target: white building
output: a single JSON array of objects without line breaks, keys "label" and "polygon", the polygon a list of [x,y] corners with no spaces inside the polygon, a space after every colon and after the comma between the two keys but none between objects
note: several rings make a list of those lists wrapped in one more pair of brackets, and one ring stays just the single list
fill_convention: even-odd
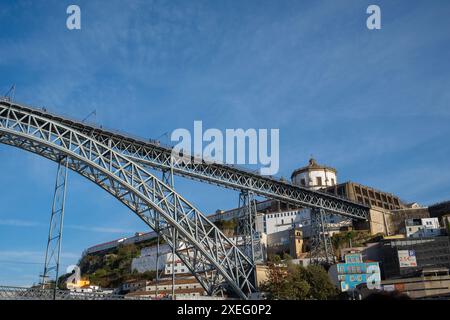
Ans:
[{"label": "white building", "polygon": [[411,238],[433,237],[441,235],[441,230],[438,218],[420,218],[416,219],[409,219],[405,220],[405,229],[406,237]]},{"label": "white building", "polygon": [[291,229],[295,227],[301,227],[310,225],[310,209],[301,209],[299,210],[295,210],[262,214],[257,214],[256,225],[257,231],[268,235],[279,232]]},{"label": "white building", "polygon": [[173,257],[172,253],[170,253],[166,255],[166,262],[164,268],[164,274],[167,275],[172,275],[173,272],[175,275],[180,274],[188,274],[192,273],[190,271],[182,261],[175,254],[175,258],[173,261]]},{"label": "white building", "polygon": [[[155,270],[163,271],[165,275],[172,275],[172,265],[174,260],[174,274],[188,274],[191,272],[176,254],[173,260],[172,249],[166,244],[160,245],[159,256],[157,259],[157,246],[146,247],[142,249],[139,257],[133,258],[131,266],[131,271],[136,271],[140,273],[148,271],[157,271]],[[265,262],[267,258],[267,238],[265,234],[257,232],[254,236],[254,256],[256,262]],[[229,239],[240,247],[243,245],[243,237],[233,237]]]},{"label": "white building", "polygon": [[146,247],[141,250],[141,254],[138,258],[133,258],[131,267],[132,271],[136,270],[137,272],[142,273],[148,271],[156,271],[156,269],[163,271],[165,275],[172,274],[172,263],[174,260],[174,274],[182,274],[191,273],[188,269],[176,254],[174,259],[173,257],[172,250],[167,244],[162,244],[164,245],[160,245],[159,257],[157,257],[157,246]]},{"label": "white building", "polygon": [[135,244],[152,239],[156,238],[157,234],[154,232],[143,233],[138,231],[134,236],[127,238],[126,237],[118,239],[104,243],[93,246],[85,250],[82,255],[84,256],[88,254],[93,254],[104,251],[110,250],[116,248],[121,245]]},{"label": "white building", "polygon": [[[141,273],[148,271],[156,271],[156,269],[160,270],[164,269],[168,260],[168,255],[171,251],[171,248],[166,244],[162,244],[164,245],[160,245],[160,255],[158,259],[157,259],[157,246],[146,247],[141,249],[141,253],[139,257],[133,258],[131,267],[132,271],[135,270]],[[158,260],[158,268],[157,265],[157,261]]]},{"label": "white building", "polygon": [[315,159],[311,158],[308,165],[304,167],[298,169],[293,172],[291,176],[292,183],[296,185],[306,187],[310,189],[316,190],[327,187],[333,186],[337,184],[337,180],[336,169],[318,164]]}]

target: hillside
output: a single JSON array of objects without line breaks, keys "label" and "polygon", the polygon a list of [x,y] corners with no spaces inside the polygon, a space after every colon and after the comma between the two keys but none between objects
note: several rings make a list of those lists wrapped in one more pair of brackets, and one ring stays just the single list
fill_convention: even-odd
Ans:
[{"label": "hillside", "polygon": [[[103,288],[117,288],[124,282],[130,280],[153,280],[157,274],[153,271],[149,271],[144,273],[131,272],[132,259],[138,257],[142,248],[154,245],[156,244],[157,238],[137,244],[133,244],[121,245],[117,248],[98,253],[85,255],[80,260],[78,264],[81,271],[82,277],[88,279],[91,283],[91,285],[97,285]],[[60,278],[66,279],[66,275],[65,275]],[[161,239],[160,244],[165,243]]]},{"label": "hillside", "polygon": [[[157,240],[156,238],[136,244],[121,245],[114,249],[106,250],[102,252],[83,256],[78,263],[82,277],[89,280],[92,285],[97,285],[103,288],[118,288],[123,282],[131,280],[152,280],[156,277],[156,272],[150,271],[143,273],[131,272],[132,259],[138,257],[142,248],[152,246],[156,244]],[[225,221],[220,220],[215,224],[229,236],[233,236],[237,223],[235,220]],[[68,275],[67,274],[60,277],[60,284],[63,284]],[[160,239],[160,244],[164,244],[164,240]]]}]

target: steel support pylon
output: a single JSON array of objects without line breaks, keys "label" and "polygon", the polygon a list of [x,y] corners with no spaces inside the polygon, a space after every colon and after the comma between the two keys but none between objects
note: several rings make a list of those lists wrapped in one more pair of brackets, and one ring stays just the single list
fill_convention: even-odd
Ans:
[{"label": "steel support pylon", "polygon": [[[176,232],[175,228],[171,228],[172,238],[172,259],[171,266],[172,266],[171,270],[172,274],[171,297],[172,300],[176,300],[175,288],[176,284],[175,266],[176,260],[176,248],[177,244],[176,237]],[[171,163],[170,170],[164,170],[162,173],[162,181],[174,189],[173,161],[173,159],[171,159]],[[158,219],[160,219],[159,213],[158,215]],[[156,254],[159,255],[159,252]],[[158,241],[159,243],[159,239],[158,237]],[[159,246],[158,249],[159,251]]]},{"label": "steel support pylon", "polygon": [[257,213],[255,196],[253,192],[250,192],[246,190],[241,190],[239,197],[239,206],[241,213],[237,222],[236,243],[240,247],[242,252],[247,255],[252,263],[253,267],[253,284],[256,285],[255,258],[255,247],[261,247],[254,244],[257,240],[259,244],[259,238],[256,231],[256,217]]},{"label": "steel support pylon", "polygon": [[63,231],[63,225],[67,185],[68,169],[68,162],[66,161],[66,157],[62,157],[58,164],[57,173],[54,191],[53,201],[50,222],[48,237],[45,260],[44,270],[42,276],[42,286],[44,289],[51,279],[51,276],[54,276],[54,292],[53,297],[56,298],[56,292],[58,284],[60,261],[61,247]]},{"label": "steel support pylon", "polygon": [[335,257],[333,247],[331,241],[330,234],[328,228],[328,219],[329,215],[326,214],[325,210],[321,209],[311,209],[311,223],[310,260],[311,264],[326,264],[330,265],[335,263]]}]

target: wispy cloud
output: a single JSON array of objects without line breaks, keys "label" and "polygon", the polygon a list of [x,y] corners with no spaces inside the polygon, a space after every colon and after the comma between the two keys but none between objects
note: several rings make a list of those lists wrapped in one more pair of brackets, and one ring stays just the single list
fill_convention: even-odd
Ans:
[{"label": "wispy cloud", "polygon": [[[38,263],[43,262],[45,251],[21,250],[1,250],[0,253],[1,260],[20,260],[24,262],[34,262]],[[71,252],[61,252],[61,259],[76,259],[80,257],[79,253]]]},{"label": "wispy cloud", "polygon": [[32,221],[23,220],[7,219],[0,219],[0,225],[3,226],[23,227],[36,227],[43,226],[43,224],[38,222]]},{"label": "wispy cloud", "polygon": [[91,232],[110,233],[123,234],[127,234],[135,232],[135,230],[125,229],[120,228],[102,227],[91,226],[79,225],[67,225],[66,228],[83,231]]},{"label": "wispy cloud", "polygon": [[[135,230],[129,229],[120,228],[112,227],[98,226],[78,225],[68,224],[64,226],[64,228],[88,232],[102,233],[121,234],[127,234],[135,232]],[[0,219],[0,226],[23,227],[47,227],[49,225],[41,222],[25,220],[9,219]]]}]

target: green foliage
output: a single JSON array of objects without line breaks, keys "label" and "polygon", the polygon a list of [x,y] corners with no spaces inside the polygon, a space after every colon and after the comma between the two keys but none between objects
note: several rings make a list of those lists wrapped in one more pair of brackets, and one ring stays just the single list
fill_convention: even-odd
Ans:
[{"label": "green foliage", "polygon": [[335,252],[339,255],[341,249],[345,248],[349,248],[351,242],[352,247],[356,247],[363,246],[367,243],[375,240],[380,237],[381,234],[371,235],[369,231],[363,230],[354,230],[350,231],[340,232],[334,234],[331,239]]},{"label": "green foliage", "polygon": [[268,281],[263,285],[261,289],[268,294],[269,299],[292,300],[323,300],[336,299],[338,292],[334,285],[331,282],[325,269],[320,266],[309,266],[305,268],[301,266],[290,264],[286,267],[279,267],[270,263],[269,268]]},{"label": "green foliage", "polygon": [[72,274],[70,273],[66,273],[68,274],[61,275],[58,279],[58,289],[65,290],[66,288],[67,290],[66,283],[67,278]]},{"label": "green foliage", "polygon": [[131,267],[132,259],[139,256],[140,249],[145,246],[149,246],[157,241],[148,241],[138,245],[133,244],[121,245],[115,249],[109,251],[105,253],[94,254],[84,256],[79,262],[80,269],[83,277],[88,278],[91,284],[100,286],[106,288],[111,288],[116,287],[125,281],[133,279],[134,280],[153,280],[155,277],[155,272],[151,271],[143,273],[131,272]]},{"label": "green foliage", "polygon": [[222,232],[230,234],[234,234],[236,230],[238,222],[236,218],[228,220],[217,220],[215,223],[215,224]]},{"label": "green foliage", "polygon": [[306,277],[311,287],[310,293],[311,299],[326,300],[335,298],[338,293],[337,289],[331,282],[328,274],[324,268],[316,265],[312,265],[307,267],[304,271],[306,272]]},{"label": "green foliage", "polygon": [[284,253],[283,256],[283,260],[287,261],[291,261],[293,259],[288,253]]},{"label": "green foliage", "polygon": [[281,263],[281,257],[277,254],[269,254],[268,259],[269,262],[274,264],[278,264]]}]

